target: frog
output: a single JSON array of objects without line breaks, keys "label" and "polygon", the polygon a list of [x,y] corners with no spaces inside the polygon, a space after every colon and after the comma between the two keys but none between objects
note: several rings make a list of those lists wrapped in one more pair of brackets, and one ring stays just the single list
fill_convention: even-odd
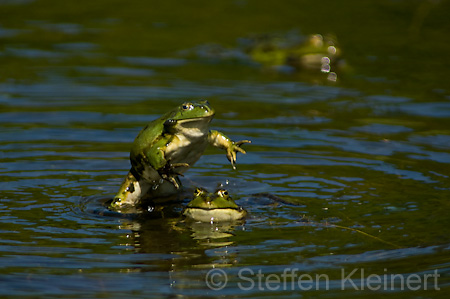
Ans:
[{"label": "frog", "polygon": [[245,218],[247,214],[246,210],[236,204],[229,194],[229,192],[225,189],[218,189],[213,193],[209,193],[206,189],[198,188],[194,191],[194,197],[187,205],[182,214],[188,219],[200,222],[207,222],[211,223],[216,222],[227,222],[240,220]]},{"label": "frog", "polygon": [[250,140],[233,141],[223,133],[210,129],[210,124],[215,114],[214,110],[207,101],[191,102],[183,103],[145,126],[139,133],[132,144],[130,154],[131,167],[110,205],[111,209],[119,209],[129,206],[138,206],[149,200],[153,200],[170,197],[178,193],[181,188],[181,182],[179,177],[199,160],[208,145],[224,149],[233,169],[236,169],[236,158],[238,152],[245,154],[246,152],[241,146],[246,143],[251,143]]},{"label": "frog", "polygon": [[336,45],[336,39],[331,36],[323,36],[320,34],[314,34],[307,37],[304,41],[300,42],[294,39],[290,41],[286,38],[278,38],[267,36],[257,39],[249,50],[250,57],[255,61],[267,66],[278,66],[285,65],[298,70],[302,69],[315,70],[319,70],[324,73],[329,73],[331,70],[331,64],[335,64],[340,59],[340,50]]}]

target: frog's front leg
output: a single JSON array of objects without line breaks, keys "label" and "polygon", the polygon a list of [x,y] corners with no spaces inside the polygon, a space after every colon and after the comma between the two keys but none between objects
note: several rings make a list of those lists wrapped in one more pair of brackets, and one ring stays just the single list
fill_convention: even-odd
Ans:
[{"label": "frog's front leg", "polygon": [[147,156],[150,163],[163,179],[168,181],[173,184],[176,189],[180,189],[180,184],[178,183],[177,176],[183,174],[174,170],[178,167],[187,167],[191,166],[187,163],[172,163],[166,159],[164,154],[165,150],[165,147],[154,147],[147,152]]},{"label": "frog's front leg", "polygon": [[169,160],[163,168],[159,169],[158,171],[160,175],[163,179],[168,181],[173,184],[176,189],[180,189],[180,185],[177,180],[177,176],[179,175],[183,176],[184,175],[180,172],[176,172],[175,168],[180,167],[187,167],[191,166],[187,163],[174,163],[172,164]]},{"label": "frog's front leg", "polygon": [[252,143],[248,140],[243,140],[235,142],[221,132],[214,130],[209,131],[208,139],[209,143],[214,146],[219,148],[226,149],[227,152],[226,155],[228,159],[231,163],[233,169],[236,169],[235,162],[236,164],[236,156],[237,152],[246,153],[240,146],[245,143]]}]

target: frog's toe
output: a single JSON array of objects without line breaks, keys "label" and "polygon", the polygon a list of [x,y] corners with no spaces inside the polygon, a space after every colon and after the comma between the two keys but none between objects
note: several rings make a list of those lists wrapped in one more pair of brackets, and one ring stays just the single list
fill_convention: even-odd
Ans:
[{"label": "frog's toe", "polygon": [[180,185],[177,181],[177,177],[178,176],[174,175],[161,174],[161,177],[165,180],[173,184],[173,185],[176,189],[180,189]]},{"label": "frog's toe", "polygon": [[172,163],[174,164],[170,164],[170,172],[174,174],[183,176],[184,175],[180,172],[175,171],[174,168],[183,167],[188,168],[191,166],[187,163]]},{"label": "frog's toe", "polygon": [[231,147],[227,150],[227,157],[229,161],[230,161],[233,168],[234,169],[236,169],[236,165],[237,153],[238,152],[245,154],[246,154],[246,151],[239,146],[246,143],[251,143],[251,141],[247,140],[240,140],[242,141],[233,142]]},{"label": "frog's toe", "polygon": [[180,189],[180,186],[177,181],[175,177],[171,176],[172,177],[168,177],[167,180],[173,184],[176,189]]},{"label": "frog's toe", "polygon": [[239,147],[235,147],[235,151],[237,152],[238,151],[244,154],[246,154],[246,151],[243,149]]},{"label": "frog's toe", "polygon": [[236,162],[237,158],[236,155],[236,151],[232,151],[228,154],[230,155],[227,155],[228,159],[229,160],[231,164],[233,169],[235,170],[236,168]]},{"label": "frog's toe", "polygon": [[249,140],[243,140],[235,142],[235,145],[239,147],[241,145],[247,143],[251,143],[251,141]]},{"label": "frog's toe", "polygon": [[240,141],[234,142],[233,145],[233,150],[237,152],[238,151],[244,154],[246,154],[246,151],[240,147],[243,144],[247,143],[251,143],[251,141],[249,140],[242,140]]}]

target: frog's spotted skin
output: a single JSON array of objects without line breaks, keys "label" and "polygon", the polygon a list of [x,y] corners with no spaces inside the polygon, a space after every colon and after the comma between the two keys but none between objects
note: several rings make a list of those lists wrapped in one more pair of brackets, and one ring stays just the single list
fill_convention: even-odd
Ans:
[{"label": "frog's spotted skin", "polygon": [[208,193],[205,189],[197,188],[194,194],[194,198],[187,206],[183,213],[186,217],[196,221],[213,223],[214,222],[219,222],[234,221],[242,219],[246,216],[247,212],[235,203],[229,195],[227,190],[223,189],[219,189],[213,193]]},{"label": "frog's spotted skin", "polygon": [[208,144],[227,150],[227,157],[235,169],[236,152],[246,153],[240,146],[251,141],[246,140],[234,142],[222,133],[208,128],[214,115],[214,111],[206,100],[201,102],[186,102],[144,127],[138,135],[133,143],[130,153],[131,168],[110,206],[117,209],[127,205],[135,206],[140,204],[147,198],[156,199],[176,194],[181,185],[178,175],[181,175],[200,158]]}]

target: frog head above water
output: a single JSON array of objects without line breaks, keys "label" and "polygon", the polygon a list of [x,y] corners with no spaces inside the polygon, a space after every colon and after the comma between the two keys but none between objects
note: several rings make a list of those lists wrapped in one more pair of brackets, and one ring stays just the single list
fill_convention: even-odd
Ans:
[{"label": "frog head above water", "polygon": [[198,103],[192,102],[188,102],[184,103],[180,106],[163,116],[161,120],[164,120],[163,124],[165,132],[171,134],[182,134],[187,137],[194,137],[207,135],[209,131],[209,125],[215,113],[206,100]]},{"label": "frog head above water", "polygon": [[242,219],[247,215],[246,211],[235,203],[229,195],[228,191],[224,189],[219,189],[213,193],[208,193],[205,189],[197,188],[194,193],[194,199],[189,202],[183,213],[187,217],[194,220],[202,222],[215,222],[234,221]]}]

